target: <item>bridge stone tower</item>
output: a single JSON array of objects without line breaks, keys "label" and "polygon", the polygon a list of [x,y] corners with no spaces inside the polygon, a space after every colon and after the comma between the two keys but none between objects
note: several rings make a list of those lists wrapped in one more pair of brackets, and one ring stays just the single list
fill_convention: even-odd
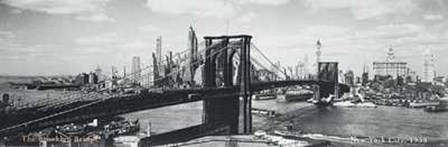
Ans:
[{"label": "bridge stone tower", "polygon": [[339,88],[338,77],[339,71],[338,66],[338,62],[320,62],[318,67],[318,80],[320,81],[332,83],[330,85],[322,84],[320,85],[319,90],[320,91],[319,94],[320,97],[327,97],[331,94],[334,94],[337,99],[339,96]]},{"label": "bridge stone tower", "polygon": [[[206,98],[204,101],[204,113],[203,123],[207,126],[213,128],[227,128],[225,134],[247,134],[252,132],[251,101],[251,94],[250,89],[251,79],[250,70],[251,66],[250,59],[250,41],[253,36],[245,35],[237,35],[235,36],[208,36],[204,37],[206,46],[205,57],[206,57],[205,61],[204,82],[205,88],[230,88],[234,86],[239,87],[239,93],[230,92],[221,94],[225,96],[210,98]],[[239,55],[238,65],[237,70],[234,69],[234,56]],[[236,74],[237,79],[235,84],[233,78]],[[236,91],[234,89],[228,91]]]}]

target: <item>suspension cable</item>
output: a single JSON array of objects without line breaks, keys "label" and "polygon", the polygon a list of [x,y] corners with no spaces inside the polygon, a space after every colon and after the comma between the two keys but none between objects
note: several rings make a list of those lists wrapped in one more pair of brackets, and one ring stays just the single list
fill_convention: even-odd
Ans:
[{"label": "suspension cable", "polygon": [[287,75],[287,73],[286,73],[282,70],[276,65],[268,58],[267,57],[264,53],[262,53],[252,42],[251,45],[258,53],[262,55],[262,57],[266,60],[276,69],[280,72],[284,74],[286,77]]}]

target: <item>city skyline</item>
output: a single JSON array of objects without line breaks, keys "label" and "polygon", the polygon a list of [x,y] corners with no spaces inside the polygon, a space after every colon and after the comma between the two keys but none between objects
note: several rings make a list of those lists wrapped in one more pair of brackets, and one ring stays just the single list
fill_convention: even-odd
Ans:
[{"label": "city skyline", "polygon": [[335,2],[328,0],[288,0],[272,1],[232,0],[228,1],[218,0],[203,1],[197,0],[182,3],[174,0],[123,1],[111,0],[75,1],[37,0],[33,1],[17,0],[5,0],[0,3],[0,74],[19,75],[36,75],[74,74],[92,70],[98,65],[105,69],[115,66],[129,65],[133,56],[140,56],[143,64],[151,63],[151,53],[156,51],[156,38],[162,35],[164,55],[169,50],[176,52],[186,49],[189,26],[194,26],[199,42],[203,41],[202,37],[208,35],[249,34],[254,36],[253,42],[274,61],[279,61],[284,65],[290,66],[295,65],[307,54],[315,62],[316,40],[320,39],[322,43],[321,61],[339,61],[342,69],[353,69],[356,75],[360,75],[365,62],[369,65],[374,61],[383,61],[387,49],[392,48],[396,51],[397,60],[406,61],[411,69],[423,76],[423,52],[429,48],[436,56],[435,67],[438,74],[447,75],[448,69],[441,68],[448,65],[448,61],[441,58],[448,55],[447,47],[448,33],[446,18],[448,3],[440,0],[400,0],[396,1],[376,0],[368,0],[363,3],[353,1]]}]

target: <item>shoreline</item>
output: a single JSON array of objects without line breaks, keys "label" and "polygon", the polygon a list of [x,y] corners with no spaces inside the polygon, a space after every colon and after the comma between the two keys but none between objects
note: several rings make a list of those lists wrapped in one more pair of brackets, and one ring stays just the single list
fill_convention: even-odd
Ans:
[{"label": "shoreline", "polygon": [[[383,136],[377,135],[367,136],[369,135],[361,136],[362,135],[355,136],[327,133],[317,131],[307,131],[301,128],[302,126],[299,124],[294,124],[300,126],[295,128],[291,130],[285,130],[286,126],[291,125],[295,119],[305,119],[307,115],[313,115],[309,113],[313,113],[322,109],[327,109],[330,111],[341,109],[342,110],[363,110],[368,111],[376,109],[383,109],[393,111],[406,110],[410,110],[413,112],[421,110],[423,113],[423,110],[419,108],[395,107],[396,106],[379,105],[375,108],[353,107],[342,107],[320,108],[310,104],[292,111],[280,113],[280,116],[270,118],[255,116],[253,117],[259,122],[254,122],[254,131],[261,130],[265,131],[269,134],[275,134],[274,131],[286,131],[290,133],[294,133],[304,135],[319,136],[322,138],[318,139],[315,138],[311,140],[326,140],[336,144],[363,146],[404,146],[402,145],[417,146],[425,145],[442,146],[448,143],[448,138],[436,137],[427,137],[417,136],[413,137],[397,136]],[[330,140],[336,138],[343,140],[349,139],[354,137],[360,139],[361,138],[367,140],[363,142],[345,142],[338,140]],[[415,143],[416,138],[426,141],[423,143]],[[404,144],[399,141],[409,141],[404,143]],[[298,139],[305,139],[302,137],[298,137]],[[259,108],[261,107],[254,106],[254,108]],[[437,116],[438,115],[428,114],[429,115]],[[383,138],[387,138],[385,142]],[[305,103],[304,101],[299,103]],[[328,137],[330,138],[325,138],[324,136]],[[275,101],[272,102],[276,103]]]}]

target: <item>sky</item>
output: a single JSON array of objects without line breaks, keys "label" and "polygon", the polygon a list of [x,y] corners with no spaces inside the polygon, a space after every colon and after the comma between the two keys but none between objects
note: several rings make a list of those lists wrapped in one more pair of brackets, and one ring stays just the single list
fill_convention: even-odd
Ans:
[{"label": "sky", "polygon": [[189,25],[194,27],[201,42],[205,36],[232,34],[248,34],[253,36],[252,42],[273,61],[279,61],[284,65],[294,65],[307,56],[312,60],[316,50],[316,42],[319,38],[322,43],[322,61],[338,61],[342,70],[353,70],[359,75],[365,64],[371,68],[372,61],[384,61],[387,48],[394,48],[397,60],[408,62],[410,68],[421,75],[423,67],[423,52],[428,48],[436,57],[436,70],[439,75],[448,75],[448,60],[443,58],[448,55],[448,1],[440,0],[299,0],[125,0],[0,0],[0,74],[13,75],[65,75],[91,71],[99,66],[108,72],[111,66],[130,67],[132,56],[140,56],[143,64],[151,64],[151,53],[155,51],[157,36],[163,36],[163,50],[178,52],[186,49]]}]

